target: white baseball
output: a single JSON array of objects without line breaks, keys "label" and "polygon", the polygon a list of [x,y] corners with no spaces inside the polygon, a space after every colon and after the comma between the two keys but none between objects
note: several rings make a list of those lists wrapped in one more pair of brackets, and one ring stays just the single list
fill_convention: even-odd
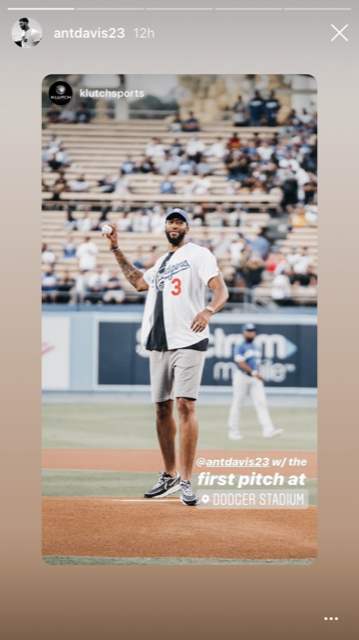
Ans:
[{"label": "white baseball", "polygon": [[112,234],[113,229],[109,225],[105,225],[102,227],[102,231],[103,233]]}]

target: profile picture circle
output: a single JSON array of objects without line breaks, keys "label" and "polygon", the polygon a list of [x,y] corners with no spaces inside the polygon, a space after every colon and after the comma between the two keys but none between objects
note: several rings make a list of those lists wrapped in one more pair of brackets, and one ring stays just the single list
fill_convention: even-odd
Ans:
[{"label": "profile picture circle", "polygon": [[20,47],[26,49],[33,48],[38,45],[41,41],[42,37],[42,29],[39,23],[35,20],[26,16],[24,16],[15,22],[12,29],[12,37],[15,44]]},{"label": "profile picture circle", "polygon": [[67,82],[60,80],[52,84],[49,89],[49,99],[55,104],[59,106],[63,106],[67,104],[71,101],[73,94],[72,88]]}]

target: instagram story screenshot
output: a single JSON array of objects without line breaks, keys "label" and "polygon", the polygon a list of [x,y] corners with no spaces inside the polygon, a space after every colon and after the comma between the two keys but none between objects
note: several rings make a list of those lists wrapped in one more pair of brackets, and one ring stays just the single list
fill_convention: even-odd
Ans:
[{"label": "instagram story screenshot", "polygon": [[359,521],[356,496],[358,316],[357,215],[358,7],[320,0],[307,8],[292,0],[275,6],[260,0],[255,7],[231,0],[224,6],[203,0],[197,3],[150,1],[127,7],[109,0],[106,7],[80,0],[73,6],[2,7],[2,227],[3,408],[2,425],[4,619],[7,638],[119,637],[139,639],[156,635],[226,637],[241,629],[249,638],[355,637],[355,594],[357,590]]}]

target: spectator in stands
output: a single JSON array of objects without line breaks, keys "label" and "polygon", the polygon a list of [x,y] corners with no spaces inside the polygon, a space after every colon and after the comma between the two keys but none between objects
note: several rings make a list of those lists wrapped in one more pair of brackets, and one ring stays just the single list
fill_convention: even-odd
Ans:
[{"label": "spectator in stands", "polygon": [[106,290],[106,284],[108,281],[108,274],[104,271],[102,266],[97,266],[94,272],[88,275],[85,299],[89,301],[96,304],[102,302],[103,295]]},{"label": "spectator in stands", "polygon": [[65,149],[63,144],[61,143],[55,156],[56,161],[59,162],[61,167],[66,167],[70,166],[70,157],[68,153]]},{"label": "spectator in stands", "polygon": [[51,171],[56,172],[62,167],[61,162],[56,159],[56,153],[53,154],[48,156],[47,159],[46,163],[47,165],[51,170]]},{"label": "spectator in stands", "polygon": [[289,167],[284,171],[285,175],[280,179],[280,187],[283,194],[283,198],[281,202],[281,207],[289,212],[293,209],[293,205],[296,205],[298,201],[298,184],[292,171]]},{"label": "spectator in stands", "polygon": [[119,217],[116,222],[117,231],[120,232],[131,232],[132,230],[132,225],[130,217],[127,216],[125,212],[120,212]]},{"label": "spectator in stands", "polygon": [[137,172],[145,174],[149,173],[153,173],[155,170],[155,166],[153,162],[149,156],[143,156],[141,160],[141,161],[137,167]]},{"label": "spectator in stands", "polygon": [[265,269],[264,262],[258,252],[250,252],[249,258],[245,251],[241,252],[243,257],[240,264],[240,269],[243,275],[245,282],[247,288],[252,288],[259,285],[262,278],[262,274]]},{"label": "spectator in stands", "polygon": [[208,195],[210,194],[212,183],[211,185],[211,180],[207,177],[203,175],[199,175],[193,182],[193,194],[203,196]]},{"label": "spectator in stands", "polygon": [[120,195],[125,195],[129,193],[130,193],[130,181],[128,177],[124,174],[122,170],[120,170],[118,179],[114,181],[115,193],[116,193]]},{"label": "spectator in stands", "polygon": [[159,173],[164,176],[168,175],[172,175],[177,173],[180,163],[180,157],[177,155],[172,155],[168,152],[166,152],[165,155],[158,165]]},{"label": "spectator in stands", "polygon": [[177,113],[173,118],[173,119],[170,125],[170,131],[173,132],[178,132],[182,130],[182,122],[179,113]]},{"label": "spectator in stands", "polygon": [[267,126],[277,126],[277,114],[280,109],[281,105],[275,95],[275,91],[272,90],[270,93],[269,99],[265,101],[264,109],[265,113],[266,123]]},{"label": "spectator in stands", "polygon": [[92,271],[96,268],[96,264],[98,251],[97,245],[93,242],[92,242],[90,236],[85,236],[83,243],[80,244],[77,250],[76,255],[79,261],[79,270],[85,272]]},{"label": "spectator in stands", "polygon": [[59,117],[59,121],[63,123],[74,123],[76,119],[76,114],[71,104],[69,104],[64,107],[61,110]]},{"label": "spectator in stands", "polygon": [[317,224],[318,212],[317,208],[317,204],[313,202],[311,202],[305,206],[305,217],[308,224],[312,226],[316,226]]},{"label": "spectator in stands", "polygon": [[202,140],[200,140],[196,135],[191,137],[187,144],[186,148],[186,152],[190,160],[191,160],[197,163],[201,160],[202,154],[204,154],[206,150],[206,146]]},{"label": "spectator in stands", "polygon": [[57,303],[69,303],[71,298],[71,292],[75,285],[75,280],[71,276],[69,271],[65,270],[64,274],[60,279],[58,284]]},{"label": "spectator in stands", "polygon": [[207,215],[206,217],[208,225],[212,227],[220,227],[224,226],[224,210],[223,205],[217,205],[215,210],[208,214]]},{"label": "spectator in stands", "polygon": [[266,237],[266,229],[261,229],[257,236],[251,240],[247,240],[247,242],[251,248],[253,252],[258,253],[262,259],[262,260],[266,260],[269,252],[270,244]]},{"label": "spectator in stands", "polygon": [[170,175],[165,175],[163,179],[160,183],[160,193],[164,195],[173,194],[176,192],[175,185],[173,181],[171,180]]},{"label": "spectator in stands", "polygon": [[146,149],[146,156],[151,158],[155,164],[159,162],[164,157],[165,153],[165,148],[160,138],[154,137],[152,141],[147,144]]},{"label": "spectator in stands", "polygon": [[42,188],[42,192],[46,192],[50,191],[50,187],[47,184],[43,178],[42,180],[42,184],[41,182]]},{"label": "spectator in stands", "polygon": [[202,156],[202,158],[198,164],[197,163],[196,171],[198,175],[207,176],[207,175],[211,175],[213,172],[212,166],[211,165],[207,160],[205,156]]},{"label": "spectator in stands", "polygon": [[115,187],[110,175],[111,174],[105,174],[104,177],[97,181],[98,183],[99,191],[100,191],[104,193],[111,193],[114,191]]},{"label": "spectator in stands", "polygon": [[308,226],[308,223],[305,216],[306,212],[304,205],[299,203],[294,207],[288,205],[287,209],[290,214],[290,227],[295,228],[300,228]]},{"label": "spectator in stands", "polygon": [[71,231],[77,228],[77,219],[73,216],[73,212],[69,206],[66,213],[66,220],[64,225],[67,230]]},{"label": "spectator in stands", "polygon": [[85,233],[92,230],[92,223],[90,215],[89,210],[85,210],[82,218],[77,219],[77,223],[76,224],[77,230]]},{"label": "spectator in stands", "polygon": [[84,301],[87,283],[88,275],[87,271],[80,271],[78,275],[76,276],[75,280],[75,284],[71,291],[70,304],[79,303],[83,303]]},{"label": "spectator in stands", "polygon": [[63,254],[62,256],[64,259],[76,257],[77,245],[76,241],[74,240],[73,235],[72,233],[69,233],[65,242],[62,246]]},{"label": "spectator in stands", "polygon": [[276,275],[275,276],[272,282],[271,292],[271,296],[274,301],[281,305],[285,305],[291,302],[291,283],[289,275],[292,272],[288,269],[283,272]]},{"label": "spectator in stands", "polygon": [[180,190],[180,193],[184,196],[185,200],[186,198],[190,199],[194,192],[195,185],[194,182],[195,182],[194,178],[190,177],[187,177]]},{"label": "spectator in stands", "polygon": [[70,191],[80,193],[87,192],[89,188],[89,184],[86,180],[85,175],[84,173],[80,173],[70,184]]},{"label": "spectator in stands", "polygon": [[239,149],[241,146],[241,141],[239,137],[237,132],[234,132],[232,136],[229,139],[227,143],[227,148],[230,152],[231,151],[235,149]]},{"label": "spectator in stands", "polygon": [[191,111],[190,110],[188,119],[183,122],[182,125],[182,130],[184,131],[197,132],[200,130],[199,123],[198,119],[195,117],[193,111]]},{"label": "spectator in stands", "polygon": [[123,163],[121,167],[122,174],[126,175],[135,173],[136,169],[136,162],[132,159],[132,155],[128,154],[126,159]]},{"label": "spectator in stands", "polygon": [[103,296],[103,302],[109,304],[113,303],[120,304],[125,300],[125,293],[122,288],[121,281],[116,271],[111,271],[108,279],[105,284],[105,292]]},{"label": "spectator in stands", "polygon": [[225,143],[223,140],[224,139],[220,136],[216,138],[216,142],[214,142],[211,146],[205,153],[205,154],[208,158],[213,157],[218,160],[223,160],[227,153],[227,151]]},{"label": "spectator in stands", "polygon": [[263,140],[257,148],[256,150],[257,154],[262,161],[267,161],[271,160],[274,151],[273,146],[269,145],[267,141]]},{"label": "spectator in stands", "polygon": [[312,202],[312,201],[315,196],[317,192],[317,179],[313,172],[309,172],[307,175],[307,182],[303,185],[304,199],[305,204]]},{"label": "spectator in stands", "polygon": [[220,234],[214,243],[214,247],[213,252],[217,259],[217,260],[221,260],[228,259],[230,254],[229,255],[229,250],[231,243],[230,239],[226,236],[225,231],[221,231]]},{"label": "spectator in stands", "polygon": [[[299,261],[301,260],[301,254],[297,247],[296,246],[292,246],[287,254],[285,259],[289,267],[293,269],[295,264]],[[278,270],[281,265],[281,262],[275,272],[279,272]],[[285,269],[283,268],[280,270],[282,271]]]},{"label": "spectator in stands", "polygon": [[300,258],[294,263],[293,268],[294,273],[297,274],[303,275],[307,273],[308,269],[312,267],[313,261],[313,257],[309,255],[307,247],[304,247],[300,253]]},{"label": "spectator in stands", "polygon": [[250,118],[250,125],[254,127],[257,126],[261,126],[264,113],[265,102],[261,96],[259,91],[257,89],[254,94],[254,97],[250,100],[249,104]]},{"label": "spectator in stands", "polygon": [[50,139],[46,146],[47,150],[47,155],[50,156],[56,154],[60,148],[60,147],[62,143],[61,139],[59,139],[58,135],[56,132],[52,132],[50,136]]},{"label": "spectator in stands", "polygon": [[202,226],[206,224],[206,217],[204,209],[202,204],[198,204],[194,207],[192,221],[193,226]]},{"label": "spectator in stands", "polygon": [[54,252],[50,249],[46,243],[42,243],[42,264],[47,264],[51,266],[54,266],[56,259]]},{"label": "spectator in stands", "polygon": [[159,234],[163,233],[165,225],[165,213],[164,208],[160,205],[156,205],[153,210],[150,222],[150,227],[153,234]]},{"label": "spectator in stands", "polygon": [[143,254],[143,250],[142,246],[137,247],[137,252],[133,262],[133,264],[136,268],[140,270],[144,270],[146,267],[146,262]]},{"label": "spectator in stands", "polygon": [[188,155],[184,154],[181,159],[180,162],[178,169],[178,173],[184,175],[193,175],[196,165],[194,161],[190,159]]},{"label": "spectator in stands", "polygon": [[168,150],[170,154],[181,156],[185,153],[183,146],[180,141],[179,138],[175,138],[172,143]]},{"label": "spectator in stands", "polygon": [[51,124],[55,124],[59,122],[60,109],[57,108],[55,104],[51,104],[51,105],[47,113],[47,118],[49,123]]},{"label": "spectator in stands", "polygon": [[75,123],[80,124],[86,124],[90,123],[91,119],[90,112],[84,102],[81,102],[78,109],[76,110],[75,115]]},{"label": "spectator in stands", "polygon": [[295,286],[303,286],[301,287],[316,286],[317,284],[317,276],[313,272],[313,268],[309,264],[304,273],[294,273],[291,278],[291,283]]},{"label": "spectator in stands", "polygon": [[238,181],[242,178],[241,167],[241,153],[237,150],[235,150],[230,152],[225,161],[225,165],[227,169],[227,180],[233,180]]},{"label": "spectator in stands", "polygon": [[46,270],[42,277],[42,302],[56,302],[57,297],[58,285],[59,280],[53,268],[50,264],[46,269]]},{"label": "spectator in stands", "polygon": [[138,210],[133,214],[132,221],[132,228],[133,232],[145,233],[149,232],[149,227],[150,221],[149,217],[144,210]]},{"label": "spectator in stands", "polygon": [[233,114],[233,125],[238,127],[247,125],[247,108],[242,99],[242,95],[238,95],[237,103],[233,106],[232,110]]},{"label": "spectator in stands", "polygon": [[236,272],[239,270],[239,267],[242,257],[243,250],[245,250],[246,242],[242,234],[238,233],[237,237],[233,240],[229,246],[230,258],[231,265],[235,268]]},{"label": "spectator in stands", "polygon": [[312,115],[306,110],[308,109],[303,108],[300,114],[298,114],[299,121],[305,124],[309,124],[312,120]]},{"label": "spectator in stands", "polygon": [[[276,273],[283,273],[289,266],[286,260],[283,260],[283,255],[274,247],[272,247],[265,261],[265,266],[266,272],[273,274]],[[283,268],[278,268],[278,272],[276,271],[279,265],[283,265]]]}]

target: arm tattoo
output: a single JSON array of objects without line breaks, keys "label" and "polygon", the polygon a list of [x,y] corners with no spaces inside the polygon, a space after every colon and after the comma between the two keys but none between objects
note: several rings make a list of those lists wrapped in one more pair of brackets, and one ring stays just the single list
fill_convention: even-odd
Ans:
[{"label": "arm tattoo", "polygon": [[142,278],[143,274],[142,272],[132,265],[122,252],[123,251],[119,250],[115,252],[115,257],[124,275],[129,282],[136,288],[136,283]]}]

